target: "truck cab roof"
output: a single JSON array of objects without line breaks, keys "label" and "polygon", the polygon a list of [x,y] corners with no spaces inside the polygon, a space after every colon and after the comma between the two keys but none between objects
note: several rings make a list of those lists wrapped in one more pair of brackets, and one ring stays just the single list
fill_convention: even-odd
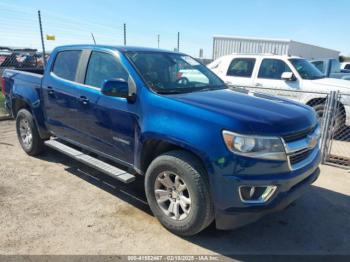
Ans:
[{"label": "truck cab roof", "polygon": [[173,53],[177,53],[183,54],[180,52],[176,52],[162,49],[145,47],[131,46],[120,46],[102,45],[82,44],[78,44],[80,45],[68,45],[56,47],[55,50],[59,51],[71,49],[106,49],[118,51],[123,53],[128,52],[158,52]]}]

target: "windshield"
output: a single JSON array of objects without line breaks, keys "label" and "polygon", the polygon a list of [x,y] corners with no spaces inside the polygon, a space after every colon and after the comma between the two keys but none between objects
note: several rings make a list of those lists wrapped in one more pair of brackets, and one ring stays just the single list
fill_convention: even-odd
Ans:
[{"label": "windshield", "polygon": [[304,59],[289,59],[289,60],[294,67],[302,78],[304,79],[311,80],[320,79],[325,77],[315,66],[308,61]]},{"label": "windshield", "polygon": [[189,56],[181,54],[158,52],[142,52],[126,52],[127,56],[138,70],[144,80],[149,87],[156,92],[165,94],[213,90],[226,88],[223,81],[219,79],[216,75],[203,65],[196,60]]}]

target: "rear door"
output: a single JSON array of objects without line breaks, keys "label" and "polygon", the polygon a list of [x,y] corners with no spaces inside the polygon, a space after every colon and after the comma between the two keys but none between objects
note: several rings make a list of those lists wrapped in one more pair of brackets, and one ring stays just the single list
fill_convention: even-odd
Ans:
[{"label": "rear door", "polygon": [[42,89],[45,112],[46,122],[50,129],[55,135],[75,140],[78,139],[78,132],[76,129],[77,122],[80,120],[78,110],[80,108],[76,86],[79,81],[79,68],[83,55],[83,50],[79,49],[75,50],[68,50],[60,51],[56,54],[54,62],[45,74],[42,85]]},{"label": "rear door", "polygon": [[244,58],[234,57],[230,62],[226,71],[227,72],[222,72],[226,75],[223,78],[225,82],[229,85],[238,86],[252,86],[253,82],[253,81],[252,77],[256,60],[255,58]]}]

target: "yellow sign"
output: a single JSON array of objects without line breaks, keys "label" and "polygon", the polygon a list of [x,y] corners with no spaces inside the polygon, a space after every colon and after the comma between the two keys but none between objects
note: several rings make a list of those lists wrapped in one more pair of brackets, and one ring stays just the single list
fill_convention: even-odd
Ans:
[{"label": "yellow sign", "polygon": [[46,39],[49,40],[53,40],[54,42],[55,38],[55,35],[46,35]]}]

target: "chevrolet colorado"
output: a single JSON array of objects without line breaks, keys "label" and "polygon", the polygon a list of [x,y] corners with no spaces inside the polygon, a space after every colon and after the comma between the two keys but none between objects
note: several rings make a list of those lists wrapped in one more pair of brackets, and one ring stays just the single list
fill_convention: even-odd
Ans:
[{"label": "chevrolet colorado", "polygon": [[[18,139],[24,151],[30,155],[38,155],[48,146],[126,183],[132,182],[137,174],[145,176],[145,190],[147,199],[152,212],[167,229],[178,235],[193,235],[204,229],[214,220],[218,229],[232,229],[252,222],[270,212],[283,209],[301,195],[319,175],[320,150],[319,145],[320,130],[313,108],[295,102],[261,94],[230,89],[210,70],[186,54],[145,48],[90,45],[58,46],[52,53],[44,71],[30,72],[15,70],[5,70],[2,79],[3,89],[6,99],[6,108],[16,120]],[[186,75],[187,80],[183,82],[182,73],[184,68],[196,73]]]}]

